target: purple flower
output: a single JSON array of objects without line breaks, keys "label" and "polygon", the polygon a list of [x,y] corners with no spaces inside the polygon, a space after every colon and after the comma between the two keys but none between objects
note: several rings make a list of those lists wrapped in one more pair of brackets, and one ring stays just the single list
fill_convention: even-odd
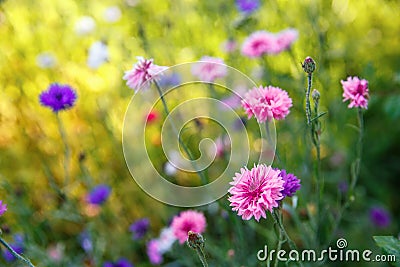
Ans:
[{"label": "purple flower", "polygon": [[2,216],[7,210],[7,204],[3,204],[2,200],[0,200],[0,216]]},{"label": "purple flower", "polygon": [[293,174],[285,172],[287,171],[282,169],[279,176],[284,180],[284,186],[283,184],[284,189],[281,192],[284,197],[292,197],[295,193],[296,191],[300,189],[301,185],[300,184],[300,179],[299,179]]},{"label": "purple flower", "polygon": [[87,198],[87,202],[91,204],[100,205],[104,203],[107,199],[109,196],[111,192],[111,188],[107,185],[103,184],[100,184],[92,189],[88,195]]},{"label": "purple flower", "polygon": [[134,267],[134,265],[130,263],[127,259],[123,258],[120,258],[117,262],[113,263],[112,262],[108,262],[104,263],[103,267]]},{"label": "purple flower", "polygon": [[86,253],[88,253],[92,252],[93,248],[93,246],[91,238],[89,232],[85,230],[79,235],[79,239],[81,246]]},{"label": "purple flower", "polygon": [[370,219],[373,224],[379,228],[385,228],[389,226],[391,222],[390,214],[389,213],[385,208],[381,207],[372,207],[370,210]]},{"label": "purple flower", "polygon": [[49,86],[47,90],[42,92],[39,97],[39,100],[42,105],[50,108],[56,113],[59,111],[68,109],[74,106],[77,96],[76,91],[68,85],[64,85],[56,83],[54,83]]},{"label": "purple flower", "polygon": [[[23,242],[24,242],[22,235],[14,235],[14,242],[8,245],[10,245],[10,246],[16,253],[21,254],[24,252],[24,246]],[[3,258],[8,262],[12,262],[16,260],[15,256],[11,254],[12,253],[8,250],[3,250]]]},{"label": "purple flower", "polygon": [[158,241],[159,240],[153,239],[147,243],[147,254],[152,265],[158,265],[162,263],[163,261],[162,253],[160,251]]},{"label": "purple flower", "polygon": [[170,73],[172,74],[162,76],[159,81],[159,86],[162,87],[167,87],[169,86],[173,87],[179,85],[181,82],[181,78],[179,74],[177,73]]},{"label": "purple flower", "polygon": [[141,239],[145,235],[149,228],[150,223],[149,219],[145,218],[143,218],[136,221],[132,224],[130,225],[129,230],[133,234],[132,237],[135,240]]},{"label": "purple flower", "polygon": [[260,1],[258,0],[236,0],[236,4],[237,8],[239,11],[244,13],[249,14],[257,10],[260,6]]},{"label": "purple flower", "polygon": [[348,191],[348,185],[347,181],[340,181],[338,185],[338,188],[341,193],[344,194]]}]

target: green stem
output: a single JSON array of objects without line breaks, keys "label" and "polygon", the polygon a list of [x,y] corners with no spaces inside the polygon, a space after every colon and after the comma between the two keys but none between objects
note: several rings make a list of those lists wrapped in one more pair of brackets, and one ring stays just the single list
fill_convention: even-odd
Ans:
[{"label": "green stem", "polygon": [[310,93],[312,85],[312,73],[308,73],[307,77],[308,79],[308,86],[306,92],[306,109],[307,125],[310,125],[311,121],[311,116],[310,99]]},{"label": "green stem", "polygon": [[70,151],[67,140],[66,135],[65,129],[63,125],[62,121],[59,115],[59,113],[56,113],[56,115],[58,126],[59,131],[62,141],[64,145],[64,160],[63,162],[65,178],[64,181],[64,186],[67,186],[69,183],[69,179],[70,177],[69,172],[70,154],[71,154]]},{"label": "green stem", "polygon": [[[200,178],[203,185],[207,184],[208,183],[208,179],[204,174],[202,170],[198,171],[197,165],[194,160],[194,156],[186,145],[181,138],[181,136],[173,122],[171,120],[171,124],[174,131],[178,138],[178,141],[189,158],[193,168],[194,168],[196,172]],[[156,86],[158,93],[160,96],[163,106],[164,110],[167,115],[167,117],[170,113],[163,94],[161,89],[159,85],[155,80],[154,83]]]},{"label": "green stem", "polygon": [[6,247],[14,257],[25,263],[29,266],[31,267],[35,267],[30,261],[29,259],[25,258],[19,254],[4,240],[0,237],[0,243]]},{"label": "green stem", "polygon": [[[276,250],[276,252],[278,252],[282,249],[281,248],[285,241],[283,232],[279,226],[278,227],[278,242]],[[276,258],[274,263],[274,267],[278,267],[279,262],[278,258]],[[277,212],[279,213],[278,216],[281,217],[281,212]]]},{"label": "green stem", "polygon": [[205,255],[203,251],[199,246],[197,249],[196,247],[196,251],[200,260],[202,263],[203,267],[208,267],[208,265]]}]

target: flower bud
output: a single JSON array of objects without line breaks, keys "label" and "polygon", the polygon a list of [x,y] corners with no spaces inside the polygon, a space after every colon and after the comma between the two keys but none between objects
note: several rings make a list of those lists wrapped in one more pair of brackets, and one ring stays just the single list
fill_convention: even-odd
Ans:
[{"label": "flower bud", "polygon": [[320,98],[320,94],[318,90],[314,89],[312,93],[312,97],[314,102],[317,103],[318,103]]},{"label": "flower bud", "polygon": [[310,74],[312,74],[316,68],[316,64],[314,60],[310,57],[306,57],[306,59],[305,59],[303,64],[302,65],[303,70],[307,73]]},{"label": "flower bud", "polygon": [[204,239],[202,235],[201,234],[190,231],[188,233],[188,237],[187,242],[188,246],[193,249],[200,249],[204,248]]}]

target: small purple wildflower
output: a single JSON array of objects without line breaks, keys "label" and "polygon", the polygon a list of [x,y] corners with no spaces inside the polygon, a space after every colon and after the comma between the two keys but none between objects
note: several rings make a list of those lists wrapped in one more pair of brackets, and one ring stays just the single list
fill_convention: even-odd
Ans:
[{"label": "small purple wildflower", "polygon": [[294,174],[288,173],[287,174],[286,170],[281,170],[280,175],[279,175],[284,181],[285,182],[283,186],[284,188],[281,192],[284,197],[292,197],[295,193],[296,191],[300,189],[301,185],[300,184],[300,179],[297,178]]},{"label": "small purple wildflower", "polygon": [[76,92],[73,88],[68,85],[64,85],[56,83],[54,83],[49,86],[47,90],[42,92],[39,97],[40,104],[44,106],[50,108],[56,113],[60,111],[68,109],[74,106],[77,96]]},{"label": "small purple wildflower", "polygon": [[111,192],[111,188],[108,185],[102,184],[95,186],[90,192],[87,197],[87,202],[91,204],[100,205],[104,203],[107,199],[109,196]]},{"label": "small purple wildflower", "polygon": [[160,252],[159,247],[158,240],[154,239],[151,239],[147,244],[147,254],[152,265],[158,265],[162,263],[163,261],[162,253]]},{"label": "small purple wildflower", "polygon": [[87,253],[91,253],[93,249],[93,246],[91,238],[89,232],[85,230],[79,236],[79,241],[83,250]]},{"label": "small purple wildflower", "polygon": [[236,0],[236,5],[238,10],[241,12],[248,14],[252,13],[257,10],[260,6],[260,1],[258,0]]},{"label": "small purple wildflower", "polygon": [[370,210],[370,219],[373,224],[379,228],[385,228],[389,226],[391,222],[390,214],[389,213],[385,208],[381,207],[372,207]]},{"label": "small purple wildflower", "polygon": [[2,200],[0,200],[0,216],[2,216],[7,210],[7,204],[3,204]]},{"label": "small purple wildflower", "polygon": [[144,218],[137,220],[133,223],[130,225],[129,230],[133,234],[132,237],[134,240],[138,240],[142,238],[147,232],[149,228],[150,222],[148,218]]},{"label": "small purple wildflower", "polygon": [[181,76],[177,73],[173,73],[165,75],[160,78],[158,83],[160,87],[173,87],[179,85],[181,82]]},{"label": "small purple wildflower", "polygon": [[338,185],[338,188],[341,193],[344,194],[348,191],[348,185],[347,181],[346,181],[342,180],[344,181],[340,181]]},{"label": "small purple wildflower", "polygon": [[117,262],[113,263],[112,262],[108,262],[104,263],[103,267],[134,267],[134,265],[130,263],[127,259],[123,258],[120,258]]},{"label": "small purple wildflower", "polygon": [[[14,235],[14,242],[8,245],[10,245],[10,246],[16,253],[21,254],[24,252],[24,243],[23,236],[18,234],[16,235]],[[15,256],[11,254],[12,253],[8,250],[3,250],[3,258],[8,262],[12,262],[16,260]]]}]

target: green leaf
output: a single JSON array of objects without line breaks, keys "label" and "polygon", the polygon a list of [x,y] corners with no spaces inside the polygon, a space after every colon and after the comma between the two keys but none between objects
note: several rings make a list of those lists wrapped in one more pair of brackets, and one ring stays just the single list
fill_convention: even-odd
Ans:
[{"label": "green leaf", "polygon": [[394,255],[396,257],[396,261],[392,263],[396,266],[400,266],[400,240],[395,238],[392,236],[373,236],[373,238],[378,247],[381,247],[386,253],[390,255]]}]

